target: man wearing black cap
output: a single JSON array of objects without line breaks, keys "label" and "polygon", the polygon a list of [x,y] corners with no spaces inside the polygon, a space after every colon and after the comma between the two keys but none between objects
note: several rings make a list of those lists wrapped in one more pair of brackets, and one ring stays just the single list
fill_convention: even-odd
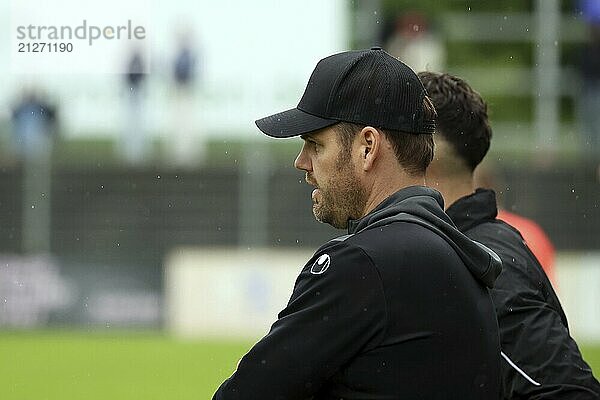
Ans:
[{"label": "man wearing black cap", "polygon": [[441,191],[448,206],[447,212],[459,229],[471,238],[484,244],[496,252],[502,260],[503,270],[491,291],[497,312],[500,332],[503,362],[502,367],[504,399],[600,399],[600,385],[583,359],[576,343],[570,335],[566,316],[546,274],[518,231],[498,218],[494,191],[474,188],[473,172],[489,150],[492,133],[487,114],[487,104],[463,79],[447,74],[420,72],[420,77],[437,110],[436,155],[427,172],[427,183]]},{"label": "man wearing black cap", "polygon": [[306,172],[306,182],[315,187],[312,195],[314,216],[319,220],[349,231],[346,235],[325,243],[304,266],[297,280],[289,302],[269,331],[241,360],[236,371],[215,393],[214,399],[486,399],[498,399],[500,391],[500,354],[497,324],[488,292],[501,268],[497,255],[458,232],[443,211],[443,200],[437,191],[424,187],[424,172],[433,156],[434,110],[419,79],[411,69],[379,48],[369,50],[344,52],[321,60],[313,72],[301,101],[296,108],[257,121],[258,128],[271,137],[302,137],[304,145],[295,162],[296,167]]}]

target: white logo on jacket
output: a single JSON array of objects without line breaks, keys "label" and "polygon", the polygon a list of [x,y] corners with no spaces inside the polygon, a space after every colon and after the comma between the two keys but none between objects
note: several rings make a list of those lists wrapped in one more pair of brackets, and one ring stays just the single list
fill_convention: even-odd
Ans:
[{"label": "white logo on jacket", "polygon": [[330,261],[330,256],[327,254],[323,254],[315,261],[311,267],[310,272],[313,274],[318,275],[322,274],[327,271],[330,265],[331,259]]}]

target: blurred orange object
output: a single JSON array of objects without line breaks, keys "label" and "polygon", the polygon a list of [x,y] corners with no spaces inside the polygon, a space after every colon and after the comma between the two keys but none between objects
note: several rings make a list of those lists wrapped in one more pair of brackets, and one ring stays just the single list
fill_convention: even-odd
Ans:
[{"label": "blurred orange object", "polygon": [[520,232],[529,248],[538,260],[549,278],[553,285],[556,286],[554,269],[555,253],[555,249],[549,238],[541,227],[535,222],[529,219],[499,208],[497,218],[507,223],[515,228]]}]

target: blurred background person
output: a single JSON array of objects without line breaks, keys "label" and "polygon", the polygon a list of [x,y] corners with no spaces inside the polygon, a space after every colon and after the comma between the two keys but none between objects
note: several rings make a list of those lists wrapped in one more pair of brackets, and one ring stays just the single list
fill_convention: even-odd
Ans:
[{"label": "blurred background person", "polygon": [[396,16],[394,31],[385,43],[386,50],[412,68],[417,71],[425,70],[430,71],[440,71],[444,69],[446,61],[446,52],[444,43],[440,38],[430,27],[427,17],[422,13],[415,11],[410,11]]},{"label": "blurred background person", "polygon": [[198,51],[194,45],[193,34],[191,30],[180,32],[177,39],[176,50],[172,65],[172,75],[174,86],[174,94],[172,114],[173,121],[167,144],[168,156],[167,163],[174,166],[189,167],[201,164],[205,156],[205,144],[198,135],[200,126],[197,121],[201,110],[195,109],[196,102],[194,101],[197,95],[196,87],[201,74]]},{"label": "blurred background person", "polygon": [[53,142],[57,133],[57,111],[56,106],[52,103],[36,89],[26,89],[22,94],[20,98],[13,108],[12,113],[12,123],[13,133],[12,138],[14,150],[19,159],[46,159],[51,155],[52,151]]},{"label": "blurred background person", "polygon": [[533,220],[525,217],[514,212],[506,210],[503,203],[503,196],[505,184],[499,165],[493,165],[488,161],[478,165],[474,172],[474,187],[478,187],[491,189],[495,191],[497,198],[498,212],[497,219],[501,220],[516,228],[520,233],[528,246],[540,263],[553,285],[557,287],[557,281],[555,275],[555,248],[550,238],[541,226]]},{"label": "blurred background person", "polygon": [[125,114],[125,120],[124,129],[120,137],[119,152],[126,163],[133,165],[140,165],[146,160],[149,155],[150,145],[146,136],[145,117],[145,99],[144,86],[146,78],[146,64],[141,51],[135,48],[130,55],[127,66],[127,71],[124,77],[126,103],[124,108]]},{"label": "blurred background person", "polygon": [[28,254],[47,254],[50,250],[51,225],[50,227],[51,209],[52,175],[52,159],[54,144],[57,134],[57,107],[38,89],[28,89],[23,94],[20,100],[13,109],[12,118],[14,147],[22,169],[22,178],[21,193],[23,201],[21,211],[21,227],[22,243],[21,250]]},{"label": "blurred background person", "polygon": [[[587,36],[583,46],[580,68],[582,82],[581,83],[581,95],[579,99],[579,106],[578,110],[583,149],[583,154],[589,159],[597,164],[600,160],[600,0],[580,0],[580,7],[583,18],[586,23],[586,30]],[[598,165],[598,178],[600,182],[600,165]]]}]

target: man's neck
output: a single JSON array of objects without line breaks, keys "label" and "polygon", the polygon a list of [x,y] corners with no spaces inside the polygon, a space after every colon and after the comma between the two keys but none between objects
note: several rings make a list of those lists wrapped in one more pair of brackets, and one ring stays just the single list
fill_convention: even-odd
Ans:
[{"label": "man's neck", "polygon": [[460,176],[451,177],[429,176],[427,178],[427,186],[437,190],[441,193],[444,199],[445,209],[449,208],[454,202],[463,197],[472,194],[474,191],[474,184],[472,175],[458,175]]},{"label": "man's neck", "polygon": [[371,196],[368,198],[363,216],[367,215],[389,197],[398,191],[406,187],[419,185],[424,186],[425,182],[424,177],[413,177],[403,174],[399,174],[393,178],[377,180],[370,189]]}]

